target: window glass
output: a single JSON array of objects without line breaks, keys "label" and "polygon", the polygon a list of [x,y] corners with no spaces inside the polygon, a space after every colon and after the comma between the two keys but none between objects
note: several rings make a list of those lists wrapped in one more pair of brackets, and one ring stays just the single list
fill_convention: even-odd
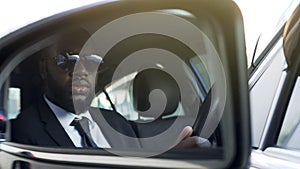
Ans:
[{"label": "window glass", "polygon": [[[91,105],[94,107],[102,108],[117,111],[124,117],[128,120],[154,120],[154,117],[143,117],[133,106],[134,104],[132,91],[133,89],[133,81],[138,72],[135,72],[114,81],[105,87],[104,91],[102,92],[94,98]],[[191,79],[191,83],[195,86],[195,92],[198,93],[201,98],[201,102],[204,100],[210,87],[210,83],[209,76],[204,65],[198,57],[190,58],[190,63],[192,67],[199,79],[198,84],[196,79]],[[185,114],[180,101],[178,105],[175,112],[171,114],[163,117],[168,118],[174,116],[182,116]]]},{"label": "window glass", "polygon": [[8,87],[9,84],[8,81],[2,86],[1,90],[1,94],[0,105],[1,105],[0,110],[0,121],[7,121],[5,120],[16,118],[19,113],[20,113],[21,109],[21,89],[16,87]]},{"label": "window glass", "polygon": [[251,86],[250,95],[251,116],[252,136],[252,146],[257,147],[261,138],[266,121],[269,114],[272,103],[281,77],[285,66],[285,60],[283,50],[279,48],[281,43],[277,43],[277,45],[269,54],[269,55],[260,68],[250,81],[250,88]]},{"label": "window glass", "polygon": [[211,83],[209,79],[209,76],[206,69],[204,65],[198,57],[193,57],[195,58],[190,59],[190,63],[192,67],[195,72],[195,73],[198,77],[199,81],[199,87],[201,100],[203,101],[210,88],[209,86],[211,86]]},{"label": "window glass", "polygon": [[20,88],[18,88],[10,87],[8,90],[8,112],[11,112],[8,115],[8,119],[12,119],[18,117],[16,116],[20,113],[21,107],[21,92]]},{"label": "window glass", "polygon": [[[132,82],[137,72],[133,73],[125,76],[112,82],[104,88],[104,91],[102,92],[97,96],[95,98],[92,102],[92,106],[106,109],[115,110],[123,115],[126,119],[130,120],[134,120],[138,119],[138,114],[133,108],[131,93]],[[93,103],[98,103],[98,105],[94,104]]]},{"label": "window glass", "polygon": [[289,148],[295,148],[300,149],[300,144],[299,140],[300,136],[300,106],[299,102],[300,98],[300,79],[299,76],[294,87],[286,113],[282,127],[278,138],[277,145]]}]

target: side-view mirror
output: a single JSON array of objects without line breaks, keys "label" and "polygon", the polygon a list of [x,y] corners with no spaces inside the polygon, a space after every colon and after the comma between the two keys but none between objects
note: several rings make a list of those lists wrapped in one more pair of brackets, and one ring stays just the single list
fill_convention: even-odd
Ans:
[{"label": "side-view mirror", "polygon": [[[123,1],[107,1],[72,10],[44,19],[3,37],[0,41],[0,83],[1,89],[0,101],[6,113],[7,120],[0,123],[3,136],[0,146],[1,152],[0,168],[5,168],[19,162],[30,167],[46,166],[52,168],[71,166],[94,168],[105,167],[128,168],[136,167],[141,168],[242,168],[247,167],[250,149],[249,104],[246,58],[243,21],[240,11],[234,2],[230,1],[167,0],[162,3],[158,0],[125,0]],[[81,134],[71,125],[65,125],[61,117],[67,114],[77,114],[79,119],[85,112],[90,124],[97,125],[101,132],[101,141],[97,142],[95,135]],[[175,147],[188,138],[199,140],[195,145]],[[188,126],[192,127],[194,135],[182,134],[183,129]],[[91,146],[91,142],[98,148],[82,148],[86,146]],[[200,146],[203,140],[210,143]],[[84,142],[94,136],[94,141]],[[60,89],[67,86],[65,90]],[[5,125],[6,130],[2,130]]]}]

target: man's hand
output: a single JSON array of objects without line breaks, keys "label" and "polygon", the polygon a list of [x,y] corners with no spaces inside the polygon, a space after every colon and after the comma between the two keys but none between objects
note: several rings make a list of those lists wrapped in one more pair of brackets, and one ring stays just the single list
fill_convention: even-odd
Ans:
[{"label": "man's hand", "polygon": [[175,148],[185,148],[202,147],[210,147],[211,145],[211,144],[207,139],[197,136],[192,136],[193,131],[192,127],[188,126],[186,126],[182,131],[177,139]]}]

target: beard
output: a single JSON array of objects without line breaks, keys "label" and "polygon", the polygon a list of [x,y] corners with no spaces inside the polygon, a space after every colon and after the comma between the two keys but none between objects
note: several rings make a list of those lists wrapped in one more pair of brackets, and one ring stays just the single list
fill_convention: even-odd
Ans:
[{"label": "beard", "polygon": [[91,103],[93,98],[94,98],[94,85],[87,79],[79,77],[73,77],[72,85],[71,90],[72,88],[72,97],[75,113],[76,114],[78,114],[83,113],[89,109]]},{"label": "beard", "polygon": [[95,96],[91,93],[87,94],[89,95],[83,95],[73,94],[72,99],[73,97],[74,113],[76,114],[80,114],[86,112],[89,108],[92,101],[94,97],[92,96]]}]

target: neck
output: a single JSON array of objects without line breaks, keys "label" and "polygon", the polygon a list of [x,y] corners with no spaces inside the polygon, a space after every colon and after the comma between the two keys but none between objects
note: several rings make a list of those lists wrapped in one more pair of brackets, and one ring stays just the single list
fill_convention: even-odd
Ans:
[{"label": "neck", "polygon": [[53,99],[53,98],[46,95],[44,95],[45,98],[53,104],[69,112],[71,112],[77,115],[78,115],[87,111],[89,107],[90,106],[88,106],[78,103],[75,105],[74,105],[73,101],[67,102],[68,101],[61,102],[63,101],[58,101],[55,99]]}]

